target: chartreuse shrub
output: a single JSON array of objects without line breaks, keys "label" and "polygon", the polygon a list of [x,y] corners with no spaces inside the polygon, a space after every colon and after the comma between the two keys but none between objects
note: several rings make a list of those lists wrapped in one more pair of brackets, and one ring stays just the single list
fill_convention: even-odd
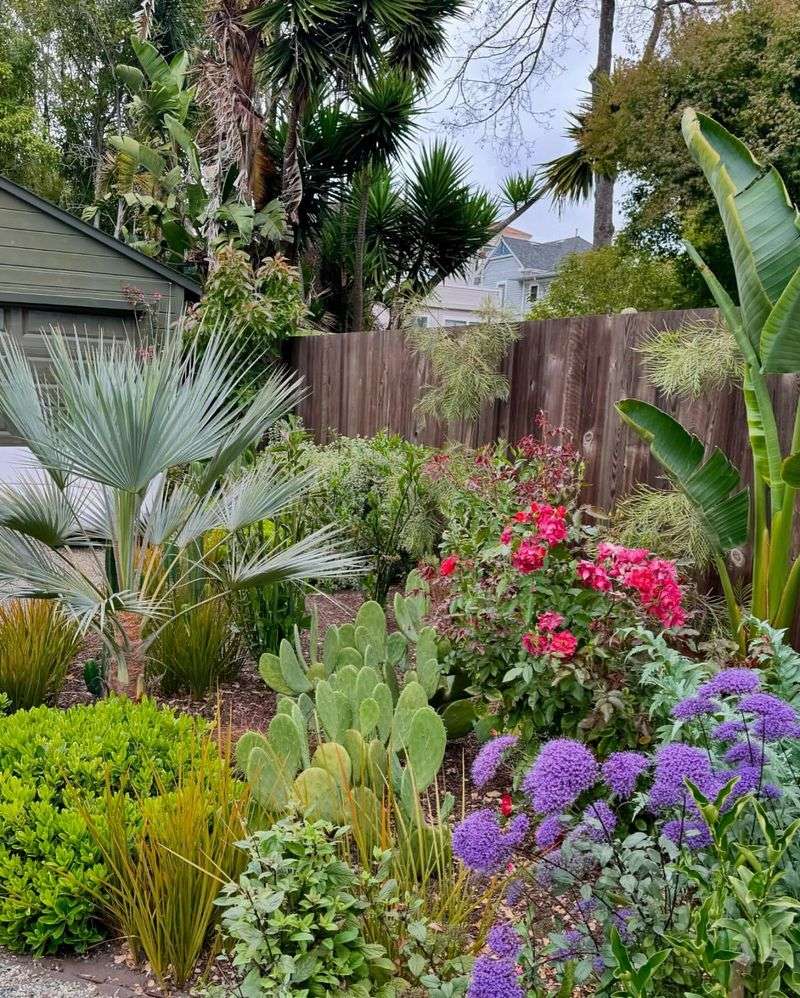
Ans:
[{"label": "chartreuse shrub", "polygon": [[0,690],[7,695],[13,709],[24,709],[41,705],[48,697],[57,693],[62,687],[68,666],[75,656],[81,644],[80,629],[51,601],[21,601],[14,600],[0,605]]},{"label": "chartreuse shrub", "polygon": [[0,718],[0,944],[13,950],[44,954],[67,948],[83,951],[104,937],[97,898],[104,892],[109,870],[90,830],[91,822],[102,832],[106,826],[106,793],[123,795],[133,828],[150,798],[177,788],[180,774],[196,754],[202,729],[196,720],[176,715],[146,699],[138,703],[122,698],[112,698],[90,706],[78,706],[65,711],[42,707]]}]

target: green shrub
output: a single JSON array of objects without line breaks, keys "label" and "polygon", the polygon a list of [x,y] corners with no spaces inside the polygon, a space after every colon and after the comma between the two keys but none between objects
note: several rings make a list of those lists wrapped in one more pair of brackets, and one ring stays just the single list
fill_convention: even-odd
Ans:
[{"label": "green shrub", "polygon": [[147,667],[148,675],[159,675],[162,692],[167,695],[187,689],[194,697],[202,698],[215,688],[218,683],[235,675],[241,663],[241,641],[234,625],[234,616],[228,602],[213,595],[208,584],[198,590],[188,587],[175,596],[173,613],[148,648]]},{"label": "green shrub", "polygon": [[223,994],[323,996],[345,994],[354,998],[374,998],[382,992],[375,985],[375,977],[393,969],[381,946],[366,942],[360,917],[367,904],[356,897],[359,876],[340,856],[343,831],[321,820],[313,823],[284,819],[267,831],[258,833],[245,843],[249,863],[238,881],[224,887],[218,902],[223,909],[222,921],[223,933],[230,947],[230,964],[242,988],[216,993]]},{"label": "green shrub", "polygon": [[80,647],[81,639],[79,628],[67,619],[55,603],[43,600],[14,601],[0,605],[0,691],[6,694],[13,709],[24,709],[38,706],[62,688],[67,669]]},{"label": "green shrub", "polygon": [[0,944],[14,950],[44,954],[67,948],[83,951],[104,937],[96,899],[109,874],[87,824],[86,814],[104,828],[104,791],[124,792],[134,815],[144,799],[175,787],[178,773],[196,751],[201,728],[196,720],[176,715],[146,699],[136,704],[125,698],[112,698],[93,705],[74,707],[66,711],[43,707],[0,718]]}]

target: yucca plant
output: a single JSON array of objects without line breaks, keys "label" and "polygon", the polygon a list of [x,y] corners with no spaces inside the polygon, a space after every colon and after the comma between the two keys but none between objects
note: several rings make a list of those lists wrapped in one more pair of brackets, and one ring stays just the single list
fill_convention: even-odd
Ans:
[{"label": "yucca plant", "polygon": [[74,621],[66,617],[54,601],[27,601],[13,600],[0,605],[0,692],[6,694],[13,709],[28,709],[42,704],[62,688],[68,667],[80,648],[81,640],[80,632]]},{"label": "yucca plant", "polygon": [[754,477],[752,508],[738,471],[717,447],[706,457],[704,444],[669,415],[649,403],[629,398],[616,405],[624,420],[644,438],[677,487],[683,490],[701,515],[726,597],[732,629],[744,651],[745,643],[740,611],[725,564],[725,553],[751,540],[753,548],[752,615],[783,629],[793,622],[800,593],[800,557],[791,558],[796,492],[800,485],[800,408],[796,411],[788,457],[782,451],[775,410],[765,374],[800,372],[800,220],[777,170],[757,162],[745,145],[714,120],[689,108],[683,116],[683,133],[692,156],[707,178],[721,214],[735,270],[739,301],[737,305],[689,242],[685,248],[703,275],[743,359],[743,391]]},{"label": "yucca plant", "polygon": [[[116,668],[119,684],[127,685],[129,660],[139,661],[176,613],[174,595],[190,580],[205,576],[215,584],[207,601],[220,600],[250,586],[360,572],[360,562],[340,552],[334,529],[326,527],[282,549],[258,548],[244,553],[228,542],[243,526],[273,517],[298,500],[311,482],[308,473],[286,478],[268,463],[228,478],[226,472],[302,394],[301,383],[294,376],[272,373],[243,409],[238,390],[248,375],[247,367],[235,362],[236,345],[221,327],[211,331],[201,357],[190,346],[184,353],[181,330],[175,327],[154,350],[139,351],[129,342],[104,342],[90,349],[54,330],[46,339],[51,365],[45,385],[14,339],[0,338],[0,408],[48,473],[44,480],[23,480],[0,501],[0,583],[11,597],[52,599],[85,630],[97,633]],[[109,557],[96,553],[94,568],[84,570],[63,556],[63,548],[78,541],[105,544]],[[140,641],[129,636],[131,616],[146,626]],[[193,473],[178,480],[171,470],[189,465]],[[213,531],[214,544],[202,542]]]}]

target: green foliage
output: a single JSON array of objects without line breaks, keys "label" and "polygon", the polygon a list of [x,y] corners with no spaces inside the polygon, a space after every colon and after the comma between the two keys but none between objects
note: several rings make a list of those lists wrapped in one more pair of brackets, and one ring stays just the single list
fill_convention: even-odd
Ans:
[{"label": "green foliage", "polygon": [[[631,192],[624,207],[629,220],[624,233],[637,244],[674,252],[681,237],[690,238],[729,291],[735,288],[731,259],[701,172],[686,162],[680,136],[680,115],[688,105],[713,116],[781,171],[793,199],[800,199],[800,159],[794,137],[800,128],[797,52],[800,41],[800,26],[795,5],[785,0],[745,0],[721,4],[711,18],[698,13],[678,19],[665,35],[663,49],[651,60],[617,60],[612,78],[590,119],[589,147],[594,156],[607,160],[631,179]],[[697,303],[713,301],[686,259],[676,259],[688,283],[693,279]]]},{"label": "green foliage", "polygon": [[168,696],[180,691],[188,690],[194,698],[203,698],[221,682],[234,677],[241,663],[242,653],[240,638],[234,626],[234,618],[228,602],[218,598],[212,586],[206,585],[180,587],[173,593],[168,610],[169,618],[147,649],[147,673],[158,678],[162,692]]},{"label": "green foliage", "polygon": [[528,319],[551,319],[577,315],[617,313],[623,310],[654,311],[688,307],[692,302],[682,285],[674,263],[670,260],[652,256],[643,251],[635,251],[618,244],[566,256],[561,262],[546,295],[534,304],[528,315]]},{"label": "green foliage", "polygon": [[39,706],[61,690],[68,667],[80,648],[81,635],[74,622],[68,619],[54,602],[42,601],[12,601],[0,604],[0,691],[6,695],[13,709],[18,710]]},{"label": "green foliage", "polygon": [[475,421],[486,406],[496,401],[507,400],[511,388],[501,369],[508,352],[519,337],[515,324],[500,310],[489,308],[479,313],[480,322],[451,331],[413,326],[407,330],[407,337],[416,353],[428,361],[433,379],[433,384],[423,386],[423,393],[415,406],[415,411],[423,417],[431,417],[447,422],[462,420],[469,422]]},{"label": "green foliage", "polygon": [[0,13],[0,175],[33,190],[42,197],[58,201],[65,190],[65,182],[61,169],[59,151],[48,139],[36,105],[35,68],[34,64],[35,46],[31,38],[26,36],[7,13]]},{"label": "green foliage", "polygon": [[132,822],[145,806],[147,799],[173,790],[183,769],[196,751],[202,727],[190,717],[179,717],[147,700],[135,703],[123,698],[112,698],[93,705],[62,710],[40,707],[0,719],[0,944],[13,950],[44,954],[65,948],[83,951],[103,938],[98,899],[103,893],[109,871],[89,829],[87,817],[101,829],[105,828],[105,790],[125,797]]},{"label": "green foliage", "polygon": [[638,349],[649,381],[667,397],[698,398],[709,392],[741,383],[742,357],[736,342],[724,325],[717,322],[696,322],[686,324],[675,330],[653,330]]},{"label": "green foliage", "polygon": [[628,547],[645,547],[664,557],[684,564],[695,571],[704,571],[712,560],[712,545],[703,521],[694,505],[684,493],[673,488],[659,489],[639,485],[632,493],[618,502],[614,510],[611,531],[618,541]]},{"label": "green foliage", "polygon": [[281,257],[269,258],[257,267],[249,255],[229,244],[221,247],[215,255],[213,268],[205,284],[203,297],[187,314],[184,329],[188,341],[196,344],[201,353],[205,349],[211,330],[224,325],[235,344],[236,363],[247,371],[240,389],[246,401],[264,383],[278,358],[283,340],[302,334],[307,312],[296,269],[288,265]]},{"label": "green foliage", "polygon": [[[794,618],[800,592],[800,557],[792,562],[791,551],[797,481],[794,471],[798,441],[793,439],[789,455],[784,457],[777,418],[764,372],[795,372],[800,370],[796,317],[800,301],[800,224],[779,173],[758,163],[748,148],[716,121],[689,108],[683,115],[683,135],[696,165],[703,171],[716,201],[732,255],[739,297],[738,307],[692,245],[686,249],[705,279],[743,361],[743,398],[754,468],[753,509],[750,519],[753,548],[752,614],[781,628]],[[722,555],[745,541],[748,530],[748,494],[740,488],[739,473],[717,448],[704,461],[704,445],[668,415],[650,404],[628,399],[616,404],[621,416],[650,444],[651,451],[694,505],[705,524],[726,597],[732,631],[744,650],[740,611]],[[762,239],[764,219],[768,219],[769,239]]]},{"label": "green foliage", "polygon": [[[222,909],[222,931],[230,953],[228,962],[234,978],[227,986],[247,995],[271,994],[312,998],[339,994],[362,998],[375,998],[382,993],[376,981],[394,969],[380,946],[365,940],[361,919],[367,904],[357,896],[359,876],[341,857],[342,829],[335,830],[328,822],[284,819],[267,831],[258,833],[242,843],[248,862],[238,881],[225,885],[217,902]],[[211,994],[232,993],[221,989]]]},{"label": "green foliage", "polygon": [[321,448],[308,443],[308,467],[317,472],[306,510],[309,523],[320,524],[330,523],[342,528],[354,551],[366,558],[370,569],[364,585],[369,598],[384,602],[390,586],[397,578],[407,573],[420,558],[433,551],[440,529],[438,512],[429,481],[423,472],[430,451],[397,435],[381,432],[370,438],[339,437]]},{"label": "green foliage", "polygon": [[234,778],[230,766],[216,742],[207,737],[184,762],[168,792],[162,786],[160,795],[141,803],[141,811],[131,808],[129,792],[124,784],[118,789],[107,788],[102,800],[102,820],[86,811],[85,817],[108,872],[97,899],[111,924],[126,941],[137,959],[146,961],[163,989],[171,984],[182,988],[192,975],[218,911],[215,904],[221,878],[234,877],[243,864],[235,843],[245,834],[246,788]]}]

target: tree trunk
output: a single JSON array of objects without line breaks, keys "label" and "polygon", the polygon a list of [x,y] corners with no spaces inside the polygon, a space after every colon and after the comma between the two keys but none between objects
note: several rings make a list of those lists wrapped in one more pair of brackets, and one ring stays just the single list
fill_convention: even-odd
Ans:
[{"label": "tree trunk", "polygon": [[351,303],[351,331],[363,331],[365,327],[364,322],[364,264],[367,218],[368,212],[371,175],[368,166],[360,174],[357,180],[358,186],[358,212],[357,227],[355,235],[353,285]]},{"label": "tree trunk", "polygon": [[303,194],[302,175],[299,158],[301,122],[308,100],[307,94],[300,88],[295,88],[289,95],[289,102],[286,139],[284,145],[281,184],[281,197],[286,213],[287,223],[291,230],[291,235],[287,235],[286,244],[291,247],[290,252],[294,258],[294,232],[299,223],[299,208]]},{"label": "tree trunk", "polygon": [[[612,67],[614,28],[616,0],[601,0],[598,34],[598,50],[596,66],[591,76],[592,92],[594,99],[598,98],[602,82],[610,76]],[[595,185],[593,243],[595,248],[610,245],[614,234],[613,214],[615,178],[595,174]]]}]

